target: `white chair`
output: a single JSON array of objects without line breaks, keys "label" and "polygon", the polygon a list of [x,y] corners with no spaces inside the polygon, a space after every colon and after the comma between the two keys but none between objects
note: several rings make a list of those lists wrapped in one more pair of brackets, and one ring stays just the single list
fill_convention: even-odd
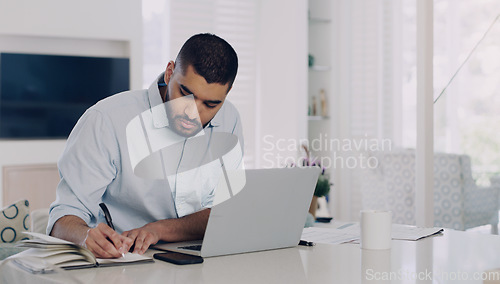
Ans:
[{"label": "white chair", "polygon": [[[472,178],[470,157],[466,155],[434,153],[434,204],[435,226],[463,230],[483,225],[492,224],[491,232],[498,234],[498,213],[499,203],[498,199],[500,184],[492,182],[492,186],[487,188],[477,186]],[[384,209],[393,211],[393,223],[415,225],[415,150],[401,150],[390,152],[381,152],[374,154],[379,163],[376,168],[363,170],[361,190],[364,209]]]}]

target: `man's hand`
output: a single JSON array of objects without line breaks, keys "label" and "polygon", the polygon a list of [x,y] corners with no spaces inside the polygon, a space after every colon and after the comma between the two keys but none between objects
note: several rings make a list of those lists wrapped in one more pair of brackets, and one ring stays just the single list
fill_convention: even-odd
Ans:
[{"label": "man's hand", "polygon": [[83,245],[87,247],[96,257],[101,258],[114,258],[121,257],[122,253],[126,253],[133,244],[133,239],[127,237],[119,234],[104,223],[100,223],[97,227],[88,230],[87,235],[84,241]]},{"label": "man's hand", "polygon": [[210,209],[204,209],[195,213],[174,219],[167,219],[161,220],[147,224],[142,227],[128,231],[123,232],[122,236],[130,238],[135,242],[134,253],[143,254],[148,249],[150,245],[156,244],[160,240],[168,242],[175,242],[204,239],[203,238],[210,213]]},{"label": "man's hand", "polygon": [[133,240],[119,234],[102,222],[95,228],[90,229],[84,220],[79,217],[72,215],[66,215],[57,220],[54,225],[50,234],[52,236],[73,242],[85,246],[98,258],[113,258],[120,257],[122,253],[126,253],[133,243]]},{"label": "man's hand", "polygon": [[122,232],[122,236],[129,238],[133,240],[134,246],[133,253],[137,253],[142,254],[148,249],[150,245],[155,244],[160,240],[160,233],[154,228],[156,227],[155,223],[149,223],[142,227],[128,231]]}]

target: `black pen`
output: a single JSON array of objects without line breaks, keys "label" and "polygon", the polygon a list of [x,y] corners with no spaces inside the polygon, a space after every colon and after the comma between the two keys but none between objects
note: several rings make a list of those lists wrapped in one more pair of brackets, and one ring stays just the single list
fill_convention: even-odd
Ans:
[{"label": "black pen", "polygon": [[[107,223],[109,227],[110,227],[114,230],[115,230],[110,213],[107,207],[104,203],[100,203],[99,205],[103,212]],[[122,253],[122,257],[124,257],[124,253]],[[109,241],[109,238],[108,239]]]},{"label": "black pen", "polygon": [[111,216],[107,207],[104,203],[100,203],[99,205],[101,208],[103,212],[107,223],[109,227],[111,227],[114,231],[115,229],[113,225]]},{"label": "black pen", "polygon": [[299,245],[306,246],[314,246],[314,243],[313,242],[309,242],[304,240],[300,240],[299,243]]}]

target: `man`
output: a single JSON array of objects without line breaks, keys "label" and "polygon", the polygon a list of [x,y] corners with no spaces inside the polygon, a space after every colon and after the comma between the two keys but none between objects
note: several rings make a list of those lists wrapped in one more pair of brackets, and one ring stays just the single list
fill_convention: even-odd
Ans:
[{"label": "man", "polygon": [[[170,60],[165,71],[147,90],[129,91],[106,98],[87,110],[75,126],[67,141],[66,147],[58,163],[61,179],[57,189],[57,199],[51,206],[47,234],[84,245],[98,257],[105,258],[119,257],[134,245],[134,253],[144,253],[150,245],[161,241],[176,241],[202,239],[206,227],[217,176],[214,170],[198,170],[203,178],[186,177],[179,181],[177,172],[167,179],[146,179],[134,174],[132,151],[133,132],[127,132],[128,125],[140,115],[143,128],[152,128],[156,137],[158,133],[172,133],[186,139],[200,133],[227,132],[238,136],[241,146],[243,142],[240,118],[234,106],[225,100],[236,76],[238,61],[234,49],[223,39],[211,34],[197,34],[186,41],[174,62]],[[99,207],[101,201],[109,207],[116,231],[107,225],[103,214]],[[152,121],[144,123],[143,114],[148,114]],[[182,163],[181,154],[179,160],[161,162]],[[186,104],[185,97],[191,98],[191,103]],[[164,102],[173,103],[162,108]]]}]

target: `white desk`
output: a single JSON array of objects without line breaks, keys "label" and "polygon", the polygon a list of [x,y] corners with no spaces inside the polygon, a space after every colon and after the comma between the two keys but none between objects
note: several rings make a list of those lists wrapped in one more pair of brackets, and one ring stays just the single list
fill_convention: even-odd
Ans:
[{"label": "white desk", "polygon": [[[471,279],[475,277],[482,277],[481,273],[496,268],[500,268],[500,236],[497,236],[445,230],[444,235],[428,238],[418,241],[393,241],[391,251],[363,251],[355,244],[330,245],[320,244],[313,247],[300,247],[228,256],[206,258],[203,264],[179,266],[157,260],[154,264],[145,264],[76,270],[47,275],[31,275],[11,263],[5,265],[0,273],[0,283],[69,283],[68,276],[86,283],[208,283],[340,283],[344,284],[359,283],[434,283],[469,283],[483,283],[482,279]],[[393,281],[379,281],[383,276],[394,277]],[[468,277],[468,281],[456,281]],[[149,250],[148,254],[152,255],[154,251]],[[420,273],[419,277],[414,273]]]}]

